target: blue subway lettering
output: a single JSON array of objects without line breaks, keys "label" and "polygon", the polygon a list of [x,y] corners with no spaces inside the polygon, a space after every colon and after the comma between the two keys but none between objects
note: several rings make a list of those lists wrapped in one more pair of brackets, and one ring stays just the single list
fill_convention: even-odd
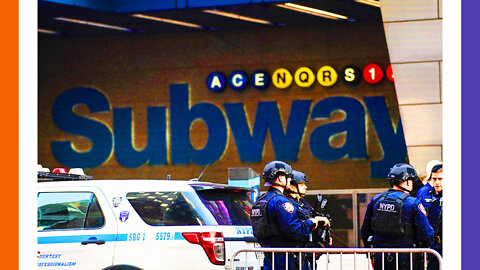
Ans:
[{"label": "blue subway lettering", "polygon": [[112,153],[113,140],[111,131],[107,126],[100,122],[92,119],[74,114],[73,111],[74,106],[78,104],[83,104],[87,105],[92,113],[102,112],[106,112],[110,111],[110,105],[107,99],[102,93],[95,89],[86,87],[77,87],[69,90],[63,93],[58,97],[53,106],[53,119],[59,128],[68,133],[81,136],[90,140],[92,144],[91,149],[85,152],[80,152],[74,149],[71,141],[53,141],[51,145],[54,156],[61,163],[69,167],[75,167],[90,168],[99,166],[109,158]]},{"label": "blue subway lettering", "polygon": [[[317,159],[325,161],[332,161],[341,159],[347,157],[351,159],[367,158],[366,151],[365,116],[365,112],[361,103],[355,99],[350,97],[329,97],[317,103],[312,111],[311,119],[328,119],[333,111],[342,111],[345,115],[345,119],[341,121],[324,124],[316,128],[312,133],[310,137],[310,148],[313,154]],[[345,133],[345,141],[341,147],[332,147],[331,142],[332,136],[342,133]]]},{"label": "blue subway lettering", "polygon": [[[206,102],[190,104],[189,84],[171,84],[170,89],[170,102],[169,106],[147,107],[147,142],[142,150],[135,147],[133,131],[134,121],[131,108],[115,108],[111,110],[109,101],[105,95],[96,89],[85,87],[78,87],[67,90],[58,97],[53,106],[53,120],[65,132],[89,139],[92,145],[90,151],[82,152],[74,148],[71,141],[52,141],[51,145],[54,156],[61,163],[69,167],[93,168],[102,165],[114,154],[117,160],[122,166],[134,168],[148,163],[150,166],[170,164],[187,164],[191,162],[202,165],[218,161],[227,149],[227,122],[233,137],[241,162],[261,162],[268,131],[271,138],[276,159],[288,161],[296,161],[304,138],[309,117],[314,121],[329,121],[318,126],[310,133],[309,148],[315,158],[322,161],[334,161],[342,159],[367,159],[366,114],[367,109],[383,151],[383,159],[370,161],[370,173],[372,178],[384,177],[392,164],[405,161],[407,150],[401,120],[399,119],[395,130],[383,96],[364,97],[365,107],[361,101],[351,97],[336,96],[325,98],[312,106],[312,100],[292,100],[288,121],[282,121],[279,105],[276,101],[259,101],[254,115],[248,118],[244,103],[223,103],[224,112],[217,106]],[[207,125],[208,133],[201,135],[208,140],[201,150],[194,148],[190,140],[190,130],[192,123],[198,120],[202,121]],[[72,109],[79,104],[84,104],[89,108],[91,113],[109,113],[113,118],[113,133],[108,126],[95,119],[75,114]],[[339,111],[345,116],[342,120],[331,121],[332,114]],[[166,128],[169,119],[170,129]],[[343,140],[333,140],[339,137]],[[248,119],[254,119],[251,123]]]},{"label": "blue subway lettering", "polygon": [[[223,154],[226,147],[227,137],[227,131],[225,119],[219,108],[212,104],[206,103],[199,103],[190,107],[188,87],[188,84],[174,84],[170,86],[171,116],[171,148],[172,164],[187,164],[191,161],[200,165],[205,165],[218,160]],[[203,149],[198,150],[192,147],[189,136],[191,123],[197,118],[202,119],[208,127],[208,140]]]},{"label": "blue subway lettering", "polygon": [[151,165],[163,165],[167,163],[166,136],[166,107],[149,107],[148,109],[147,124],[148,122],[147,130],[148,140],[147,144],[143,150],[139,151],[135,149],[133,140],[132,127],[133,123],[132,118],[132,108],[117,108],[113,110],[114,142],[114,151],[117,161],[122,165],[126,167],[137,167],[146,163],[147,161]]},{"label": "blue subway lettering", "polygon": [[369,97],[363,98],[367,107],[381,145],[384,154],[382,160],[376,161],[372,161],[370,165],[370,173],[372,178],[376,178],[385,177],[388,173],[392,165],[401,162],[405,162],[407,151],[401,119],[400,117],[398,121],[396,131],[394,129],[385,101],[384,97],[376,96],[378,97]]}]

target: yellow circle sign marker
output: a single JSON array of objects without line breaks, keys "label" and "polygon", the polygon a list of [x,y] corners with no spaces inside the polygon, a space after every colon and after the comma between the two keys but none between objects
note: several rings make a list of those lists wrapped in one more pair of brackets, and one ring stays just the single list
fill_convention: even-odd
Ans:
[{"label": "yellow circle sign marker", "polygon": [[330,66],[324,66],[319,69],[319,70],[317,74],[317,79],[320,85],[327,87],[329,87],[333,85],[337,82],[338,76],[338,75],[334,68]]},{"label": "yellow circle sign marker", "polygon": [[291,74],[287,69],[281,68],[276,70],[275,70],[272,76],[272,82],[274,86],[280,89],[284,89],[290,86],[293,80],[293,76]]},{"label": "yellow circle sign marker", "polygon": [[315,76],[313,72],[310,68],[306,67],[299,67],[295,73],[294,78],[297,85],[304,88],[309,87],[313,84],[315,80]]}]

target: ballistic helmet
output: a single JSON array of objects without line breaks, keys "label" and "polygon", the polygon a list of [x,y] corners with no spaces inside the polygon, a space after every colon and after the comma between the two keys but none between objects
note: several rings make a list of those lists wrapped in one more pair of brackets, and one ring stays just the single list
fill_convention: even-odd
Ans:
[{"label": "ballistic helmet", "polygon": [[388,174],[388,179],[392,187],[408,180],[416,181],[419,179],[416,171],[411,165],[403,163],[400,163],[393,166]]},{"label": "ballistic helmet", "polygon": [[290,165],[284,162],[280,161],[272,161],[267,164],[264,169],[262,174],[262,178],[266,181],[264,182],[272,184],[274,183],[276,178],[280,175],[284,175],[288,176],[292,178],[292,169]]},{"label": "ballistic helmet", "polygon": [[308,181],[308,177],[303,173],[299,171],[295,170],[293,170],[293,176],[291,182],[292,184],[307,183]]}]

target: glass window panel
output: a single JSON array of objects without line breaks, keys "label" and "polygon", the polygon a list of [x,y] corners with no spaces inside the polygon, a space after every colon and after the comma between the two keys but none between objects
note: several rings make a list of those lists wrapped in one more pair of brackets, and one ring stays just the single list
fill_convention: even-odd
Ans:
[{"label": "glass window panel", "polygon": [[105,220],[102,211],[98,202],[95,196],[94,195],[88,211],[86,223],[85,228],[100,228],[104,226],[105,222]]},{"label": "glass window panel", "polygon": [[189,200],[187,200],[182,192],[132,192],[127,194],[127,199],[145,223],[154,226],[161,226],[168,225],[172,226],[177,225],[203,225],[204,223],[200,216],[195,211],[191,205]]},{"label": "glass window panel", "polygon": [[252,202],[248,193],[249,192],[238,190],[208,189],[210,190],[199,190],[197,193],[204,204],[213,215],[219,225],[250,225],[250,214]]},{"label": "glass window panel", "polygon": [[373,197],[378,194],[380,194],[377,192],[375,193],[361,193],[357,194],[358,206],[358,231],[359,247],[365,247],[361,237],[360,229],[362,225],[364,220],[365,214],[368,204]]},{"label": "glass window panel", "polygon": [[85,220],[87,211],[94,194],[90,192],[46,192],[38,194],[38,206],[37,210],[38,214],[37,227],[39,231],[63,229],[83,229],[85,225]]}]

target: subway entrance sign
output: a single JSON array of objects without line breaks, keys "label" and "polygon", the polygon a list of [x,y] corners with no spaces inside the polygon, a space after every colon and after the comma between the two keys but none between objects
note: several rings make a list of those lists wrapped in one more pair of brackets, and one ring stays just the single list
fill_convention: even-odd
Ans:
[{"label": "subway entrance sign", "polygon": [[[59,162],[70,167],[94,168],[103,165],[113,155],[120,164],[126,167],[137,167],[146,164],[153,166],[167,164],[167,160],[174,165],[185,165],[191,162],[200,165],[213,163],[221,159],[227,147],[227,137],[230,132],[234,139],[238,156],[243,163],[261,162],[264,149],[267,132],[270,134],[276,159],[289,162],[298,160],[299,151],[306,132],[306,122],[321,119],[328,119],[332,113],[337,111],[344,115],[343,120],[320,125],[311,132],[307,148],[317,160],[330,162],[345,159],[367,159],[366,119],[368,111],[384,154],[382,160],[370,161],[370,173],[372,177],[383,177],[393,163],[404,161],[406,154],[406,149],[401,121],[392,124],[384,98],[380,96],[365,97],[361,100],[343,96],[332,96],[315,103],[308,99],[291,101],[290,115],[286,122],[282,120],[277,101],[259,101],[254,115],[246,115],[244,103],[224,103],[222,107],[207,102],[194,104],[189,101],[189,84],[172,84],[169,91],[170,104],[163,106],[148,107],[147,120],[147,143],[144,149],[136,150],[132,138],[132,130],[135,124],[132,118],[132,108],[111,108],[108,97],[94,88],[79,87],[70,89],[59,96],[53,107],[53,114],[55,122],[63,131],[87,138],[93,144],[88,152],[77,151],[71,141],[53,141],[51,145],[53,153]],[[208,129],[206,145],[200,149],[193,148],[190,139],[190,128],[193,121],[202,120]],[[91,112],[112,114],[113,126],[108,126],[91,118],[79,116],[73,113],[74,106],[84,103]],[[331,145],[332,137],[344,135],[344,142],[339,146]],[[168,121],[170,128],[166,129]]]},{"label": "subway entrance sign", "polygon": [[[389,61],[382,23],[367,22],[347,24],[319,24],[300,29],[292,27],[269,27],[246,31],[207,31],[166,35],[60,38],[39,40],[39,68],[38,161],[46,167],[83,167],[97,179],[161,179],[170,174],[173,179],[188,179],[196,177],[210,164],[201,179],[208,181],[227,183],[228,168],[249,167],[260,174],[268,161],[282,159],[309,176],[309,189],[348,189],[385,187],[387,183],[383,180],[392,164],[408,160],[394,83],[390,80]],[[373,62],[385,73],[380,80],[377,67],[367,73],[374,84],[364,78],[364,69]],[[97,46],[89,46],[93,40]]]}]

